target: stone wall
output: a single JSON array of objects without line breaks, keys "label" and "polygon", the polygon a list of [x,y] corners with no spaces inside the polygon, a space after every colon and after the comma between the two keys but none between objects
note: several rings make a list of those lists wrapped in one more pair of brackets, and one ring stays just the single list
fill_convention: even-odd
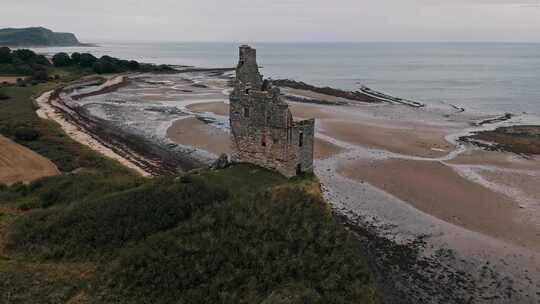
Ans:
[{"label": "stone wall", "polygon": [[244,45],[240,49],[240,57],[236,72],[237,76],[234,83],[234,89],[230,97],[230,117],[233,151],[232,160],[236,162],[248,162],[277,171],[288,177],[296,176],[298,172],[313,172],[314,120],[294,121],[287,103],[282,100],[279,88],[273,87],[270,81],[261,78],[256,60],[256,50]]}]

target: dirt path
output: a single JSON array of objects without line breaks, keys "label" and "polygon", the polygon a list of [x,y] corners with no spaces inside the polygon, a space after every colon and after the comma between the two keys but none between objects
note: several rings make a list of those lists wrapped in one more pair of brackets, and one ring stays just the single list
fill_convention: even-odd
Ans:
[{"label": "dirt path", "polygon": [[53,176],[60,173],[56,166],[51,161],[32,151],[0,135],[0,184],[5,184],[10,185],[19,182],[23,182],[27,183],[39,178],[47,176]]}]

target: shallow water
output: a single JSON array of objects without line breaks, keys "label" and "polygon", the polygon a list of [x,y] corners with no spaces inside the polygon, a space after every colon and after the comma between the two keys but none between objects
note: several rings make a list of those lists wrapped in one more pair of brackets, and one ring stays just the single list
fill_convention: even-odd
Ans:
[{"label": "shallow water", "polygon": [[[258,50],[258,60],[266,77],[289,78],[318,85],[353,90],[365,85],[384,92],[433,104],[450,103],[465,107],[468,111],[485,112],[503,112],[540,114],[540,44],[496,43],[252,43]],[[60,51],[90,52],[98,56],[107,55],[161,64],[189,65],[203,67],[233,67],[237,61],[237,48],[240,43],[101,43],[101,47],[55,48],[41,48],[38,52],[53,53]]]}]

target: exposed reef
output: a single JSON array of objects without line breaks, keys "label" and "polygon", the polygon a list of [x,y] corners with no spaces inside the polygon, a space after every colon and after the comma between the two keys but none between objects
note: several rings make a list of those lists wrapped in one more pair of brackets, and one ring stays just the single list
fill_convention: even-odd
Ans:
[{"label": "exposed reef", "polygon": [[540,126],[513,126],[509,127],[500,127],[495,130],[478,132],[471,136],[463,137],[460,138],[461,141],[471,143],[481,147],[487,150],[496,151],[503,151],[529,155],[540,155]]}]

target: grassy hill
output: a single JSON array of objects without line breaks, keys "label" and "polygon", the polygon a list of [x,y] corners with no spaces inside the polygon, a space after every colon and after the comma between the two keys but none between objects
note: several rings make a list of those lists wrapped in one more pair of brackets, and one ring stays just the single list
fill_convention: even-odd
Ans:
[{"label": "grassy hill", "polygon": [[[248,164],[237,164],[221,170],[209,170],[186,175],[146,179],[85,147],[78,144],[62,132],[56,124],[38,119],[32,100],[39,93],[85,73],[76,66],[54,68],[61,78],[30,86],[0,85],[0,92],[10,97],[0,103],[0,132],[51,159],[63,171],[62,175],[40,179],[28,185],[18,184],[8,187],[0,185],[0,303],[330,303],[379,303],[379,293],[359,242],[334,216],[320,194],[317,177],[311,176],[289,180],[275,173]],[[16,138],[17,129],[28,128],[40,135],[30,140]]]},{"label": "grassy hill", "polygon": [[0,29],[0,45],[9,46],[76,46],[81,44],[73,33],[58,33],[42,27],[33,27],[29,28],[10,28]]}]

